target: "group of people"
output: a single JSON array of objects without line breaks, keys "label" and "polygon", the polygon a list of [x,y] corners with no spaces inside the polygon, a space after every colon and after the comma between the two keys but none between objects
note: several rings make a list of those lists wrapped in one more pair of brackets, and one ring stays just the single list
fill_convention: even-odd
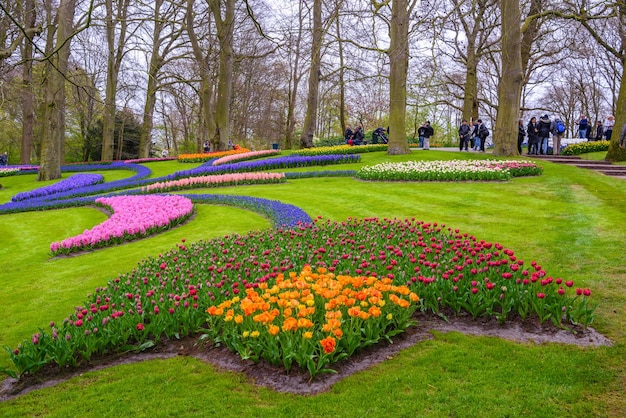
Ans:
[{"label": "group of people", "polygon": [[[210,142],[208,141],[204,141],[203,146],[203,152],[205,153],[209,153],[210,151]],[[229,150],[233,150],[235,147],[233,142],[230,138],[227,143],[227,149]]]},{"label": "group of people", "polygon": [[430,150],[430,139],[434,134],[434,130],[431,125],[430,121],[427,121],[423,124],[422,124],[418,130],[418,136],[420,148],[426,150]]},{"label": "group of people", "polygon": [[[538,119],[534,117],[531,118],[527,125],[525,125],[523,119],[519,119],[518,147],[518,152],[522,154],[522,145],[526,136],[528,137],[528,155],[547,155],[549,139],[552,137],[553,147],[552,145],[553,155],[558,155],[561,147],[561,141],[566,131],[565,124],[560,118],[556,117],[552,120],[546,113]],[[610,141],[615,122],[614,115],[608,115],[605,126],[602,121],[597,121],[595,127],[591,126],[586,116],[581,114],[578,124],[578,136],[589,141],[598,141],[604,138]]]},{"label": "group of people", "polygon": [[8,166],[8,153],[6,152],[2,153],[4,154],[0,154],[0,167],[3,167]]},{"label": "group of people", "polygon": [[365,140],[365,136],[361,125],[356,125],[354,130],[348,125],[344,133],[345,143],[349,145],[364,145],[366,144]]},{"label": "group of people", "polygon": [[460,151],[469,151],[470,146],[473,151],[485,152],[485,142],[490,133],[488,129],[481,119],[478,119],[470,125],[464,118],[458,130],[459,140],[459,147]]},{"label": "group of people", "polygon": [[589,141],[599,141],[604,138],[610,141],[615,122],[615,119],[613,115],[609,115],[606,120],[606,123],[600,120],[597,121],[595,127],[591,127],[587,118],[586,115],[581,115],[578,124],[578,130],[579,138],[585,138]]},{"label": "group of people", "polygon": [[553,154],[558,155],[560,148],[561,140],[565,131],[565,126],[562,121],[558,118],[551,120],[547,114],[543,114],[537,122],[537,117],[532,117],[525,128],[523,119],[519,119],[518,134],[518,141],[517,145],[519,154],[522,154],[522,144],[526,135],[528,136],[528,155],[548,155],[548,144],[551,134],[553,141]]}]

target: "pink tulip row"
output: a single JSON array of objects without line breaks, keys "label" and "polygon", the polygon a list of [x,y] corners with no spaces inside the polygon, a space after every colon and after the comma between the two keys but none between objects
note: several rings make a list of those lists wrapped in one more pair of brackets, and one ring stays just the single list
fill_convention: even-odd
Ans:
[{"label": "pink tulip row", "polygon": [[249,172],[231,173],[216,175],[194,177],[190,177],[164,182],[155,183],[141,188],[141,192],[148,193],[202,187],[210,187],[256,183],[276,183],[282,181],[285,177],[285,173]]},{"label": "pink tulip row", "polygon": [[110,207],[113,212],[112,216],[104,222],[76,236],[68,238],[60,242],[51,243],[50,249],[53,254],[63,254],[105,246],[111,243],[129,240],[138,237],[147,235],[166,228],[189,216],[193,211],[193,203],[186,197],[173,195],[169,196],[152,195],[144,196],[129,195],[99,198],[94,201],[100,205]]},{"label": "pink tulip row", "polygon": [[259,158],[272,155],[276,155],[280,154],[280,150],[275,150],[264,150],[247,152],[238,154],[228,155],[215,160],[212,164],[214,166],[230,163],[237,161]]}]

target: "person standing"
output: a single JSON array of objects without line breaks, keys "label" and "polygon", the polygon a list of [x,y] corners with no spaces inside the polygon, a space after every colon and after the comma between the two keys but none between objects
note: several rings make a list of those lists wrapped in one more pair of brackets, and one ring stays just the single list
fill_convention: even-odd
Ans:
[{"label": "person standing", "polygon": [[588,138],[587,134],[588,130],[588,120],[584,114],[581,114],[578,126],[579,138],[583,139]]},{"label": "person standing", "polygon": [[524,141],[526,134],[524,123],[523,119],[519,119],[518,124],[518,135],[517,146],[518,152],[521,156],[522,154],[522,145]]},{"label": "person standing", "polygon": [[605,137],[607,141],[611,140],[612,133],[614,126],[615,122],[615,118],[613,115],[609,115],[606,122],[605,127]]},{"label": "person standing", "polygon": [[167,158],[169,153],[167,148],[163,148],[162,153],[162,158]]},{"label": "person standing", "polygon": [[480,148],[480,140],[478,136],[478,130],[479,126],[478,121],[474,121],[472,125],[471,142],[471,147],[474,151],[478,151]]},{"label": "person standing", "polygon": [[424,147],[424,137],[425,127],[425,123],[418,128],[419,147],[422,148]]},{"label": "person standing", "polygon": [[529,122],[527,126],[528,144],[528,155],[538,155],[538,143],[539,139],[538,135],[539,129],[536,119],[536,117],[532,117]]},{"label": "person standing", "polygon": [[565,126],[560,118],[556,117],[552,124],[551,130],[553,142],[553,155],[559,155],[560,151],[561,141],[565,131]]},{"label": "person standing", "polygon": [[426,121],[425,125],[424,126],[424,130],[423,134],[424,136],[424,140],[423,149],[425,150],[429,150],[430,148],[430,139],[434,134],[434,130],[430,123],[430,121]]},{"label": "person standing", "polygon": [[597,121],[596,125],[594,141],[601,141],[604,136],[604,125],[603,127],[602,121]]},{"label": "person standing", "polygon": [[[478,145],[481,152],[485,152],[485,146],[486,140],[489,135],[489,131],[488,129],[484,124],[481,119],[477,119],[478,126],[477,129],[477,134],[479,145]],[[475,145],[475,150],[476,148],[476,143]]]},{"label": "person standing", "polygon": [[204,153],[209,153],[210,151],[210,145],[208,141],[205,141],[203,145],[203,149]]},{"label": "person standing", "polygon": [[551,122],[549,116],[545,114],[541,117],[540,117],[538,129],[539,129],[538,136],[539,143],[538,147],[540,155],[547,155],[547,151],[550,134],[551,126]]},{"label": "person standing", "polygon": [[458,130],[458,132],[460,143],[459,147],[460,151],[464,151],[462,150],[468,151],[468,147],[471,133],[470,128],[467,122],[467,120],[463,119],[461,124]]}]

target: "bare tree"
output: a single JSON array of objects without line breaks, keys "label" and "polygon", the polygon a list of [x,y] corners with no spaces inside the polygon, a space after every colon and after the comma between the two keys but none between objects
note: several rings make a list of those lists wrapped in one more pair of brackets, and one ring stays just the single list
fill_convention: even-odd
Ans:
[{"label": "bare tree", "polygon": [[233,47],[234,20],[235,14],[235,0],[210,0],[209,2],[217,30],[217,38],[220,46],[219,53],[219,75],[217,91],[217,98],[215,110],[215,120],[216,124],[215,133],[211,141],[212,149],[217,150],[222,150],[226,148],[227,142],[230,138],[230,103],[232,91]]},{"label": "bare tree", "polygon": [[521,31],[520,24],[521,16],[519,0],[500,0],[502,19],[502,77],[498,86],[498,110],[495,129],[498,134],[494,139],[494,155],[503,156],[511,156],[518,155],[517,144],[517,121],[519,117],[519,109],[523,79],[523,74],[521,54]]},{"label": "bare tree", "polygon": [[[118,87],[118,83],[122,61],[126,53],[126,47],[129,37],[133,34],[128,32],[129,28],[129,20],[128,16],[129,10],[130,0],[114,0],[105,0],[106,12],[105,20],[107,45],[108,49],[106,86],[103,122],[102,155],[102,160],[113,160],[115,143],[114,137],[117,108],[116,104]],[[122,146],[121,138],[119,138],[119,146]]]},{"label": "bare tree", "polygon": [[[77,0],[60,0],[56,18],[56,31],[52,30],[52,21],[49,17],[49,31],[46,46],[46,53],[49,58],[46,63],[44,83],[45,83],[45,123],[38,180],[49,180],[61,178],[61,163],[63,159],[63,145],[65,134],[65,81],[70,53],[70,48],[73,31],[73,22]],[[47,14],[51,17],[53,12],[50,0],[46,4]]]},{"label": "bare tree", "polygon": [[[410,153],[410,149],[406,140],[406,103],[408,60],[409,19],[416,4],[416,0],[393,1],[389,26],[390,42],[388,52],[390,69],[389,76],[389,139],[388,154],[393,155]],[[388,2],[379,3],[373,3],[376,10]]]},{"label": "bare tree", "polygon": [[165,65],[172,50],[179,46],[177,42],[182,33],[182,26],[176,25],[175,19],[179,6],[173,3],[168,3],[164,0],[156,0],[154,3],[153,16],[151,20],[152,24],[151,48],[148,66],[146,94],[146,99],[144,105],[142,127],[139,146],[139,158],[149,158],[153,125],[153,114],[156,106],[157,92],[160,87],[159,80],[161,69]]},{"label": "bare tree", "polygon": [[313,138],[317,122],[318,105],[319,97],[319,88],[321,68],[321,51],[324,32],[322,24],[322,0],[313,0],[313,39],[311,47],[311,59],[307,100],[307,107],[302,134],[300,140],[300,145],[305,148],[313,147]]}]

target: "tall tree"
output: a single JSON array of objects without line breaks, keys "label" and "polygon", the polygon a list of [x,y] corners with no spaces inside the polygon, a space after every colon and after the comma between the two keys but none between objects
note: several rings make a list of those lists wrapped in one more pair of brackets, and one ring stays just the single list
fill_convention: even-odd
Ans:
[{"label": "tall tree", "polygon": [[213,15],[217,31],[217,36],[220,48],[219,51],[219,74],[215,112],[215,120],[216,124],[215,133],[211,140],[212,150],[222,150],[227,147],[227,143],[230,138],[230,104],[232,92],[233,50],[234,21],[235,15],[235,0],[210,0],[209,4]]},{"label": "tall tree", "polygon": [[113,160],[114,156],[114,137],[116,112],[116,104],[119,76],[123,58],[126,52],[126,45],[128,40],[128,36],[129,21],[128,16],[130,0],[105,0],[106,12],[105,22],[107,46],[108,48],[105,101],[103,123],[102,160],[107,161]]},{"label": "tall tree", "polygon": [[[198,19],[194,9],[195,0],[187,0],[187,5],[185,25],[189,38],[194,59],[197,66],[200,80],[199,93],[201,112],[201,124],[204,128],[196,139],[196,148],[199,152],[202,148],[202,144],[209,138],[205,136],[216,131],[214,89],[214,69],[212,65],[214,58],[213,42],[209,39],[204,46],[197,32],[195,23]],[[206,26],[206,31],[211,33],[211,19],[207,19]]]},{"label": "tall tree", "polygon": [[[389,77],[389,132],[388,154],[394,155],[411,153],[410,149],[406,140],[406,106],[408,59],[409,20],[417,0],[393,0],[389,30],[390,40],[388,52],[390,68]],[[372,2],[377,10],[389,2]]]},{"label": "tall tree", "polygon": [[[60,0],[56,18],[56,43],[51,19],[49,19],[46,53],[48,57],[45,70],[45,102],[44,133],[42,143],[41,159],[38,177],[40,181],[56,179],[61,177],[61,165],[63,158],[63,143],[65,135],[65,84],[68,65],[73,28],[73,22],[77,0]],[[48,17],[52,15],[51,1],[47,0]]]},{"label": "tall tree", "polygon": [[305,148],[309,148],[313,147],[313,139],[317,122],[317,118],[319,98],[319,88],[321,73],[321,53],[324,31],[322,24],[322,0],[313,0],[313,38],[311,46],[311,60],[310,65],[307,101],[307,105],[303,129],[300,141],[300,145]]},{"label": "tall tree", "polygon": [[502,20],[502,75],[498,87],[498,110],[495,130],[497,134],[494,138],[494,155],[503,156],[511,156],[518,155],[517,146],[518,123],[523,75],[521,52],[521,29],[520,24],[521,16],[519,0],[500,0]]},{"label": "tall tree", "polygon": [[[33,59],[33,39],[30,34],[25,34],[24,38],[21,45],[22,65],[22,115],[23,119],[22,126],[22,135],[20,159],[20,164],[29,164],[31,156],[33,144],[33,135],[35,115],[34,107],[35,103],[32,81]],[[36,21],[36,8],[34,0],[24,0],[22,13],[24,20],[25,27],[30,28],[35,27]]]},{"label": "tall tree", "polygon": [[179,38],[181,34],[181,29],[175,27],[174,24],[177,5],[170,3],[164,8],[165,0],[156,0],[154,3],[153,15],[150,59],[148,65],[147,83],[142,125],[139,147],[139,158],[145,158],[149,157],[153,125],[154,121],[153,116],[156,105],[157,93],[159,86],[159,74],[166,61],[169,54],[176,46],[176,42]]}]

